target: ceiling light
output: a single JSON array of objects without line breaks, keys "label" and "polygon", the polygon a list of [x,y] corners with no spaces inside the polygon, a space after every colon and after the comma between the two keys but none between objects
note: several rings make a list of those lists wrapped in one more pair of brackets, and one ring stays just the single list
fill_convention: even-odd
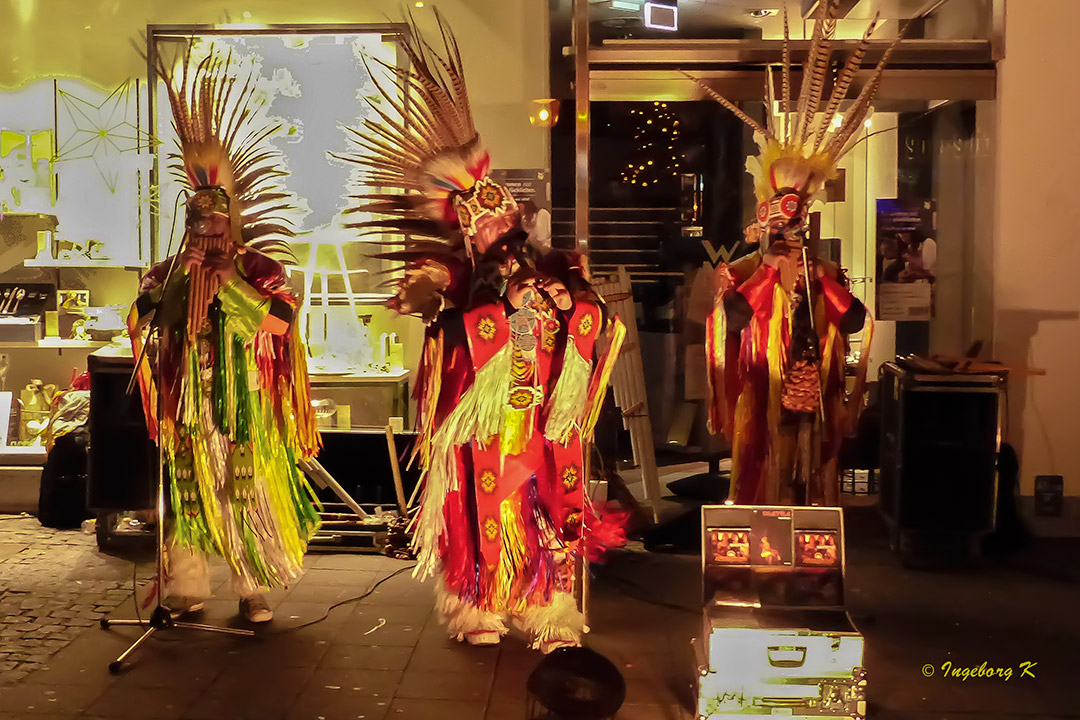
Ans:
[{"label": "ceiling light", "polygon": [[637,12],[641,7],[641,2],[638,0],[610,0],[610,5],[611,9]]},{"label": "ceiling light", "polygon": [[671,31],[678,31],[678,7],[674,4],[666,4],[654,2],[646,2],[644,6],[644,24],[647,28]]},{"label": "ceiling light", "polygon": [[753,19],[761,19],[767,17],[778,15],[779,10],[775,9],[754,9],[747,12]]}]

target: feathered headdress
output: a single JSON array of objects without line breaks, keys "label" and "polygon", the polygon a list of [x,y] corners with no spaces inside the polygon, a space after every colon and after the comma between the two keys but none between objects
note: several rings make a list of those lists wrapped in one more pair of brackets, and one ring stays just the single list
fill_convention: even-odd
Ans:
[{"label": "feathered headdress", "polygon": [[385,71],[386,79],[380,83],[364,61],[381,96],[368,100],[377,118],[365,119],[361,128],[348,128],[360,153],[334,156],[365,168],[360,181],[378,191],[351,196],[359,202],[348,213],[371,213],[375,218],[346,225],[367,235],[399,235],[401,249],[379,257],[405,262],[405,278],[399,282],[399,297],[392,303],[399,311],[431,313],[434,292],[445,291],[461,269],[499,245],[498,241],[518,225],[517,205],[511,193],[488,176],[492,162],[475,129],[458,44],[440,14],[435,12],[442,47],[436,48],[419,33],[411,15],[402,46],[411,63],[407,70],[372,58]]},{"label": "feathered headdress", "polygon": [[747,159],[746,169],[753,176],[758,202],[758,219],[764,225],[777,218],[790,219],[803,212],[826,181],[835,175],[838,162],[858,139],[857,133],[871,109],[871,103],[879,87],[882,73],[901,35],[888,47],[868,80],[845,114],[840,108],[865,55],[878,20],[876,15],[836,78],[831,93],[826,99],[823,94],[829,69],[839,0],[826,0],[822,5],[813,33],[796,106],[792,112],[791,85],[791,62],[787,13],[785,7],[781,97],[777,109],[772,68],[766,70],[766,126],[762,126],[700,80],[684,73],[696,82],[713,98],[753,129],[760,153]]},{"label": "feathered headdress", "polygon": [[[245,77],[236,77],[231,52],[224,56],[213,46],[205,58],[194,65],[192,56],[193,42],[187,42],[180,57],[167,64],[161,55],[156,56],[156,69],[167,87],[179,148],[170,157],[173,161],[170,168],[189,193],[189,204],[196,202],[215,204],[213,211],[228,212],[234,241],[285,262],[296,263],[287,241],[293,234],[291,216],[296,210],[294,195],[279,182],[287,173],[282,168],[284,157],[269,139],[281,126],[268,123],[258,109],[255,71],[249,71]],[[209,190],[223,200],[206,200]]]}]

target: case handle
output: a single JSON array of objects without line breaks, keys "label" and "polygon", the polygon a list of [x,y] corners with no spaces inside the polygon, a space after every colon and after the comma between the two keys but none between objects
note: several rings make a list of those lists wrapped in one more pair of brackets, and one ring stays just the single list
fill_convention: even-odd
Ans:
[{"label": "case handle", "polygon": [[767,654],[770,665],[779,668],[795,668],[800,667],[805,663],[807,648],[804,646],[769,646],[767,649]]}]

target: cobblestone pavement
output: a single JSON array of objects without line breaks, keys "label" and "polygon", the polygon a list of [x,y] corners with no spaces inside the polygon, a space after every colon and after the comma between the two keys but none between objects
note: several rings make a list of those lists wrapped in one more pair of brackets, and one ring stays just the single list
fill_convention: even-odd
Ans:
[{"label": "cobblestone pavement", "polygon": [[94,535],[75,530],[60,531],[42,527],[33,516],[0,515],[0,685],[16,682],[35,670],[46,667],[50,657],[131,596],[132,566],[130,562],[98,553]]}]

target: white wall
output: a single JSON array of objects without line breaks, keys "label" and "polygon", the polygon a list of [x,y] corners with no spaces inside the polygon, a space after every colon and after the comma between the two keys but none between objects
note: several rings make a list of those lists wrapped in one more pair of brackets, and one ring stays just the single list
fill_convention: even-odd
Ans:
[{"label": "white wall", "polygon": [[1080,113],[1080,97],[1071,78],[1075,72],[1076,27],[1080,24],[1080,3],[1075,0],[1012,0],[1007,6],[1004,61],[998,64],[997,191],[994,272],[995,353],[999,359],[1017,368],[1045,369],[1046,376],[1014,375],[1010,381],[1008,438],[1020,451],[1022,492],[1030,495],[1036,474],[1063,474],[1066,494],[1070,499],[1068,517],[1056,522],[1036,521],[1038,531],[1080,533],[1080,442],[1076,441],[1080,420],[1080,373],[1077,369],[1077,352],[1080,348],[1080,245],[1075,232],[1080,223],[1076,176],[1080,160],[1076,123]]}]

